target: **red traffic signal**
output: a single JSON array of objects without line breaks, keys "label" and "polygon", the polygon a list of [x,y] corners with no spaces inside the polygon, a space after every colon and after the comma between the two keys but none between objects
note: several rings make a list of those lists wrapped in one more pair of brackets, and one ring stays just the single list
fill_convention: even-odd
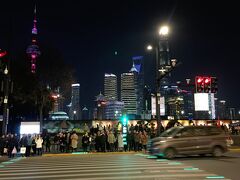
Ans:
[{"label": "red traffic signal", "polygon": [[211,89],[211,77],[204,77],[204,92],[206,93],[210,93]]},{"label": "red traffic signal", "polygon": [[217,86],[217,78],[215,77],[200,76],[196,76],[195,79],[196,92],[199,93],[216,93],[218,89]]},{"label": "red traffic signal", "polygon": [[202,77],[197,77],[197,83],[202,83],[203,79]]},{"label": "red traffic signal", "polygon": [[204,78],[204,83],[207,84],[211,82],[211,78],[207,77],[208,78]]},{"label": "red traffic signal", "polygon": [[196,78],[195,76],[195,80],[196,92],[198,93],[202,93],[204,90],[204,81],[203,77],[197,76]]}]

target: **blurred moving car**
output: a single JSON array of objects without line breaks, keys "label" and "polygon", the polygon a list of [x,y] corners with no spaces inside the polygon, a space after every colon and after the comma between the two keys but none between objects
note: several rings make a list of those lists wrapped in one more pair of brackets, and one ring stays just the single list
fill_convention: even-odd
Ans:
[{"label": "blurred moving car", "polygon": [[222,154],[228,151],[228,147],[232,145],[233,142],[229,134],[221,129],[215,126],[180,126],[174,127],[169,129],[164,132],[158,137],[151,140],[148,145],[148,152],[153,155],[162,156],[171,159],[178,155],[194,155],[198,154],[200,155],[211,154],[216,157],[222,156]]}]

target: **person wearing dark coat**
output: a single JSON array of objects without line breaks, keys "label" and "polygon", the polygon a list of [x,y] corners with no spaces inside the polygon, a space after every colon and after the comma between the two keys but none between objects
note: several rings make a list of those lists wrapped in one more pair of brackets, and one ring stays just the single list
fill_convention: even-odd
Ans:
[{"label": "person wearing dark coat", "polygon": [[106,137],[103,131],[101,133],[100,140],[100,144],[101,152],[105,152],[105,151]]},{"label": "person wearing dark coat", "polygon": [[101,144],[100,142],[101,136],[100,132],[98,130],[95,140],[95,150],[96,148],[97,152],[100,152]]},{"label": "person wearing dark coat", "polygon": [[67,143],[66,141],[66,137],[65,134],[62,134],[59,139],[60,149],[61,154],[62,153],[65,152],[65,148]]},{"label": "person wearing dark coat", "polygon": [[2,135],[2,137],[0,137],[0,156],[3,156],[4,154],[4,149],[6,145],[6,142],[5,135]]},{"label": "person wearing dark coat", "polygon": [[51,143],[50,140],[50,136],[47,134],[44,139],[45,143],[45,149],[46,147],[45,152],[50,152]]},{"label": "person wearing dark coat", "polygon": [[18,144],[18,143],[16,138],[15,138],[13,134],[11,134],[8,140],[8,145],[7,143],[8,151],[8,157],[10,158],[14,157],[14,153],[13,155],[12,152],[15,146],[16,149]]},{"label": "person wearing dark coat", "polygon": [[134,149],[135,142],[134,139],[134,132],[133,131],[129,131],[127,138],[129,151],[133,151]]},{"label": "person wearing dark coat", "polygon": [[[21,147],[25,147],[25,149],[28,145],[27,135],[24,134],[20,140],[19,143],[19,147],[20,145],[19,149],[21,150]],[[26,151],[25,154],[26,156]],[[23,154],[22,155],[23,157]]]},{"label": "person wearing dark coat", "polygon": [[82,144],[83,150],[85,152],[87,152],[87,150],[89,143],[89,137],[87,132],[84,136],[83,134],[82,140]]}]

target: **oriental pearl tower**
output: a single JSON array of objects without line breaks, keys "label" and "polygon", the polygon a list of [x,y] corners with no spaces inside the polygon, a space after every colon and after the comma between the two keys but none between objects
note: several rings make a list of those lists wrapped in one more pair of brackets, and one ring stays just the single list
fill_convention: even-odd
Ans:
[{"label": "oriental pearl tower", "polygon": [[40,53],[39,47],[37,43],[37,33],[38,35],[37,26],[36,10],[36,6],[35,4],[34,12],[34,16],[32,32],[32,40],[31,45],[29,45],[26,51],[26,54],[27,52],[29,58],[31,61],[31,73],[36,73],[36,61],[38,57],[39,55],[40,57],[41,51]]}]

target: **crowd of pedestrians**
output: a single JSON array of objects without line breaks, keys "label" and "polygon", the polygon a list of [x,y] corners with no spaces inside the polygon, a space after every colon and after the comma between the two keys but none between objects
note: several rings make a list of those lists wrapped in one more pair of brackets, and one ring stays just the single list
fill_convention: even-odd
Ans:
[{"label": "crowd of pedestrians", "polygon": [[54,135],[49,134],[43,135],[44,142],[45,152],[49,152],[56,153],[61,152],[61,153],[78,151],[80,150],[84,152],[105,152],[128,151],[146,151],[146,147],[148,139],[155,136],[155,130],[151,132],[151,129],[146,126],[139,125],[133,126],[132,124],[129,128],[126,138],[126,142],[124,144],[124,140],[120,124],[116,125],[118,126],[113,127],[107,126],[107,127],[99,125],[95,127],[87,128],[89,127],[84,127],[84,134],[78,134],[74,132],[61,132]]},{"label": "crowd of pedestrians", "polygon": [[[41,156],[43,152],[51,152],[52,150],[51,146],[57,150],[55,151],[64,152],[68,152],[71,148],[72,152],[77,150],[78,139],[78,135],[74,132],[69,136],[70,133],[60,133],[56,135],[58,136],[52,136],[49,134],[43,137],[39,134],[37,135],[33,134],[35,135],[30,134],[26,135],[25,134],[21,137],[16,134],[15,135],[11,134],[3,135],[0,139],[0,156],[9,156],[7,157],[12,158],[18,153],[19,153],[23,156],[29,157],[30,156],[34,156],[36,155]],[[53,137],[53,144],[51,141],[51,137]],[[67,140],[68,138],[66,137],[69,137],[69,141]],[[70,147],[67,150],[66,147]],[[69,144],[70,146],[67,145]]]},{"label": "crowd of pedestrians", "polygon": [[4,135],[3,134],[1,138],[0,139],[0,154],[2,157],[5,153],[9,158],[15,157],[14,156],[17,152],[18,144],[19,140],[19,136],[16,135],[18,134],[7,134],[6,136]]},{"label": "crowd of pedestrians", "polygon": [[[88,152],[106,152],[129,151],[141,151],[146,152],[148,140],[156,136],[156,129],[149,124],[136,124],[135,127],[132,123],[128,128],[127,136],[124,139],[122,132],[122,127],[120,121],[117,125],[113,126],[107,126],[99,125],[89,128],[86,123],[83,128],[84,133],[77,133],[74,131],[70,132],[64,131],[54,134],[47,133],[40,135],[33,135],[31,134],[19,136],[17,134],[13,135],[14,134],[3,135],[0,139],[0,156],[7,155],[9,158],[14,157],[15,154],[20,153],[21,155],[26,157],[39,155],[40,157],[44,153],[66,153],[79,151]],[[162,132],[165,129],[162,127]]]},{"label": "crowd of pedestrians", "polygon": [[0,139],[0,155],[2,156],[6,155],[10,158],[14,157],[17,153],[21,151],[22,153],[22,155],[29,156],[32,154],[33,155],[42,155],[42,148],[43,140],[41,136],[42,135],[24,135],[20,138],[17,134],[13,135],[14,134],[8,134],[5,136],[4,134]]}]

